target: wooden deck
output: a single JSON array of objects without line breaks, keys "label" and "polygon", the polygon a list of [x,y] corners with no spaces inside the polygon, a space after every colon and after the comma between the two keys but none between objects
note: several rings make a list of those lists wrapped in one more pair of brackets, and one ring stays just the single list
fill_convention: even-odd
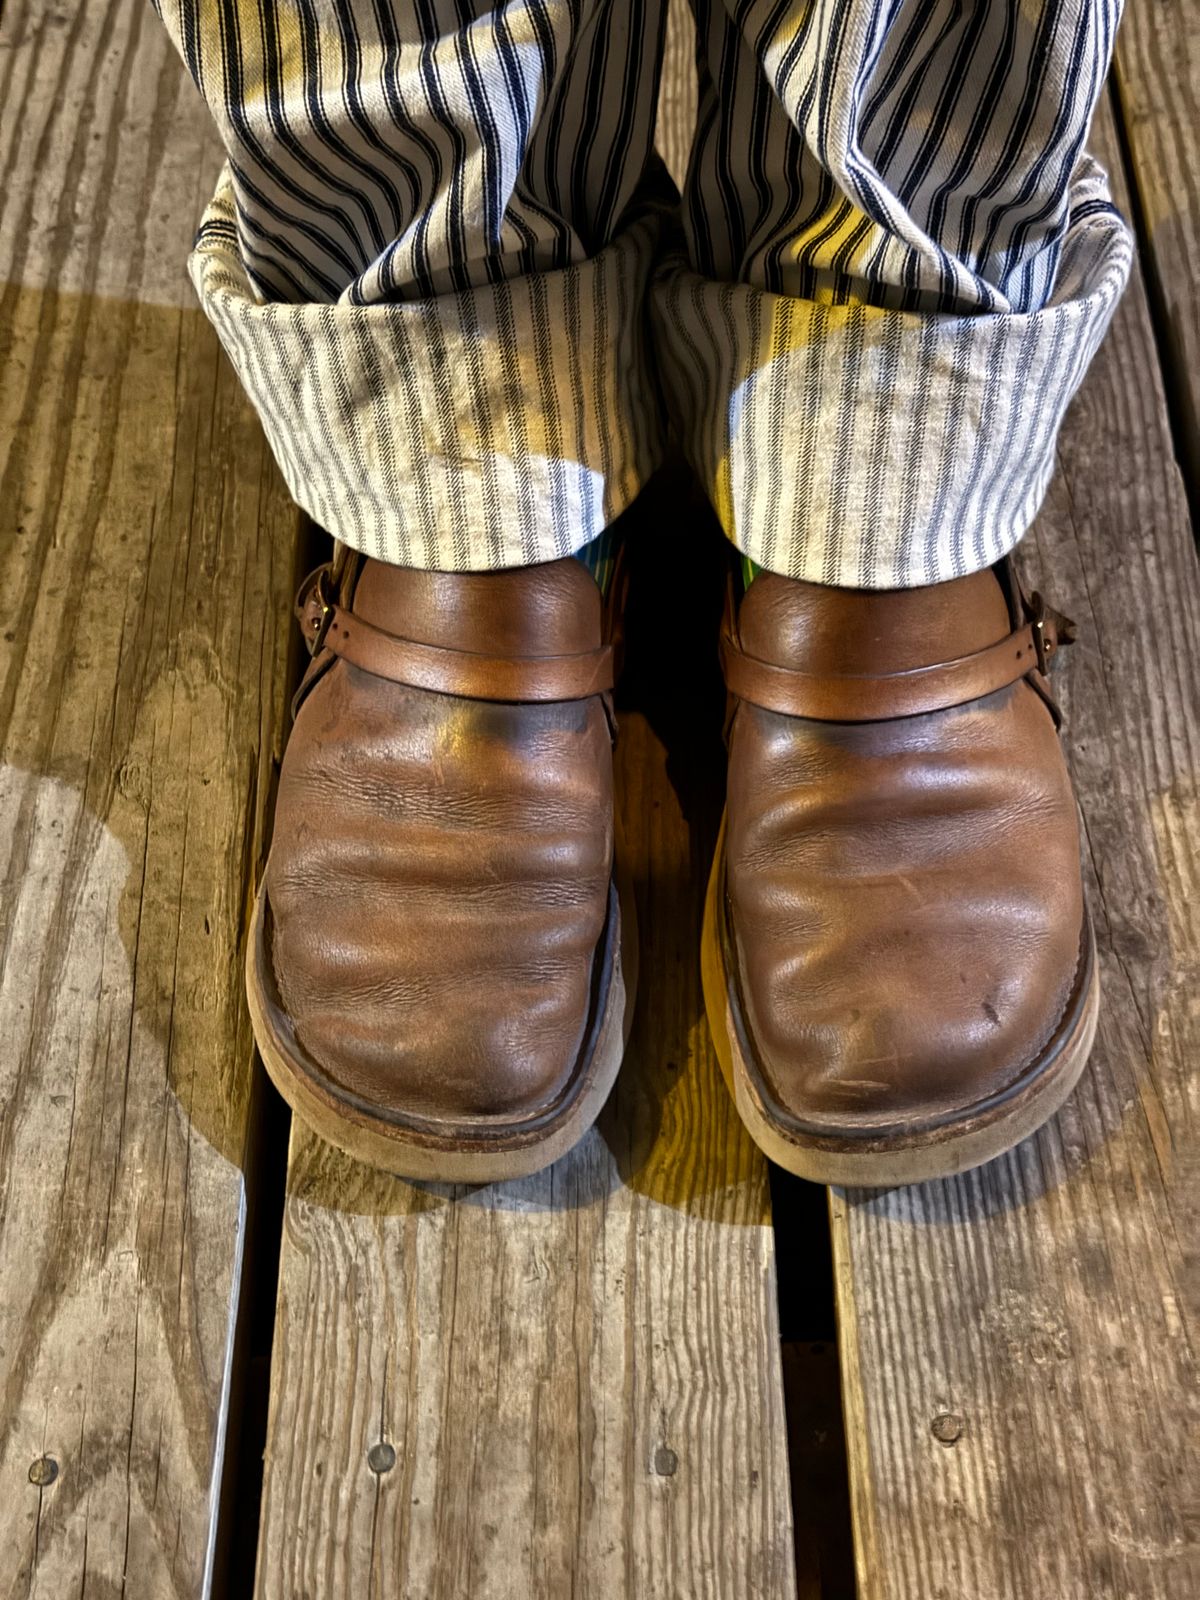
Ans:
[{"label": "wooden deck", "polygon": [[[1198,503],[1197,119],[1200,64],[1182,0],[1132,7],[1094,139],[1140,228],[1143,264],[1063,432],[1059,473],[1027,551],[1083,634],[1061,671],[1106,1000],[1096,1056],[1056,1122],[1012,1155],[962,1179],[871,1195],[773,1183],[721,1088],[703,1017],[695,956],[702,885],[721,805],[720,689],[710,662],[718,595],[715,534],[700,542],[667,484],[660,547],[642,550],[619,754],[620,801],[639,901],[644,982],[630,1059],[597,1130],[546,1175],[484,1190],[417,1188],[370,1173],[292,1129],[256,1065],[240,985],[246,908],[261,863],[295,657],[288,606],[305,538],[247,404],[182,276],[182,258],[221,157],[206,117],[144,0],[100,0],[83,8],[10,0],[0,15],[0,855],[0,1595],[422,1600],[703,1600],[1193,1600],[1200,1591],[1196,1358],[1200,997],[1200,579],[1189,509]],[[672,20],[662,144],[677,168],[687,147],[687,28]],[[646,608],[670,572],[690,586],[665,619]]]}]

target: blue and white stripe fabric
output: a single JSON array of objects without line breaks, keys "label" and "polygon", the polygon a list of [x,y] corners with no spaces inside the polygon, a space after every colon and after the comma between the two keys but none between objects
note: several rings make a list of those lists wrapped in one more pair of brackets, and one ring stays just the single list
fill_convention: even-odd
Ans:
[{"label": "blue and white stripe fabric", "polygon": [[652,149],[666,0],[302,0],[283,8],[241,0],[158,0],[162,15],[221,128],[229,160],[190,261],[199,295],[254,402],[296,500],[341,541],[390,562],[463,570],[522,564],[577,552],[630,503],[660,460],[668,427],[677,430],[734,543],[758,564],[814,582],[895,588],[950,578],[992,562],[1018,542],[1036,512],[1052,469],[1055,433],[1127,278],[1132,244],[1083,145],[1111,52],[1120,0],[695,0],[700,91],[696,136],[680,208]]}]

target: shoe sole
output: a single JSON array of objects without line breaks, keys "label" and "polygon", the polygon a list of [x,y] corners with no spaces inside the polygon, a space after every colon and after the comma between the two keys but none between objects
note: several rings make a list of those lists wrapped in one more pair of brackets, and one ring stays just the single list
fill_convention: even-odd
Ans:
[{"label": "shoe sole", "polygon": [[583,1066],[577,1071],[561,1105],[528,1121],[506,1122],[490,1119],[461,1123],[373,1116],[369,1107],[339,1091],[298,1046],[287,1048],[290,1024],[275,994],[269,948],[269,913],[265,883],[258,889],[246,958],[246,987],[253,1033],[267,1073],[295,1115],[325,1141],[358,1160],[399,1177],[421,1181],[484,1184],[527,1176],[552,1164],[577,1144],[596,1120],[616,1080],[630,1031],[637,985],[638,947],[634,904],[625,870],[618,854],[610,887],[609,914],[602,946],[605,972]]},{"label": "shoe sole", "polygon": [[739,1025],[722,936],[725,822],[724,818],[707,890],[701,952],[702,983],[708,1020],[721,1069],[739,1114],[756,1144],[772,1162],[809,1181],[847,1187],[885,1188],[951,1176],[996,1158],[1037,1130],[1061,1108],[1083,1072],[1095,1038],[1100,1002],[1099,978],[1090,919],[1086,930],[1087,977],[1066,1034],[1055,1038],[1027,1073],[1028,1088],[1017,1088],[999,1107],[966,1115],[960,1120],[896,1137],[832,1133],[807,1136],[786,1127],[767,1108],[743,1043],[747,1031]]}]

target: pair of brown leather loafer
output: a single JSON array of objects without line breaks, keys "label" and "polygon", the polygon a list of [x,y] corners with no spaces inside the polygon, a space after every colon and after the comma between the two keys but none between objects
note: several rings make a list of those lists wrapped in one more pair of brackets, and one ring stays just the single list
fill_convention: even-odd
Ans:
[{"label": "pair of brown leather loafer", "polygon": [[[1045,1120],[1063,1100],[1087,1060],[1099,1003],[1094,956],[1080,878],[1076,813],[1045,670],[1065,632],[1063,619],[1025,596],[1007,565],[927,589],[874,593],[828,589],[764,574],[730,602],[721,646],[730,699],[728,807],[709,892],[702,961],[710,1026],[741,1115],[767,1155],[803,1176],[826,1182],[885,1185],[954,1172],[998,1154]],[[485,1182],[533,1172],[571,1148],[598,1115],[620,1066],[636,989],[635,921],[614,845],[611,695],[619,653],[620,579],[606,604],[589,573],[573,559],[501,573],[453,575],[396,568],[343,553],[303,588],[297,611],[312,651],[281,773],[272,847],[247,954],[251,1016],[266,1066],[292,1108],[329,1141],[378,1166],[409,1177]]]}]

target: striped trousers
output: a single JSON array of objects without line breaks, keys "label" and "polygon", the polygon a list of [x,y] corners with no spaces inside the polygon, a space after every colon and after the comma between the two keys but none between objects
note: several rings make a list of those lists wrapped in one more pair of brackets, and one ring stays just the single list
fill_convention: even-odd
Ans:
[{"label": "striped trousers", "polygon": [[633,500],[675,433],[709,492],[730,540],[756,563],[793,577],[854,587],[903,587],[948,579],[992,563],[1019,541],[1037,510],[1052,470],[1056,432],[1128,276],[1132,243],[1084,142],[1109,61],[1121,0],[694,0],[700,97],[693,149],[680,197],[652,150],[667,0],[157,0],[161,14],[220,128],[229,158],[189,263],[198,294],[259,413],[294,498],[337,539],[391,563],[464,570],[533,563],[577,552]]}]

